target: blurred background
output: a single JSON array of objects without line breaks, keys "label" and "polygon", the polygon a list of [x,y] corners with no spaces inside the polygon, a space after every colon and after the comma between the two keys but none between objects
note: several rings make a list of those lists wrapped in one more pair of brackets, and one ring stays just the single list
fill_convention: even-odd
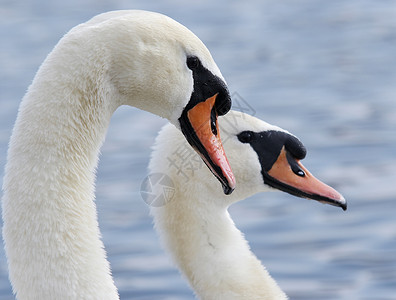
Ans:
[{"label": "blurred background", "polygon": [[[291,131],[303,141],[308,150],[304,164],[319,178],[339,190],[348,201],[348,211],[276,192],[257,195],[231,207],[230,212],[237,225],[245,234],[253,250],[291,299],[370,299],[377,300],[396,299],[396,7],[393,1],[380,0],[322,1],[309,0],[221,1],[155,1],[95,0],[44,1],[40,0],[0,0],[0,184],[3,176],[8,141],[21,99],[39,66],[60,38],[72,27],[102,12],[119,9],[144,9],[163,13],[177,20],[197,34],[210,50],[228,83],[231,93],[249,104],[247,112]],[[100,227],[121,299],[194,299],[193,294],[160,246],[146,205],[139,195],[140,184],[146,175],[151,145],[164,120],[135,108],[121,107],[113,116],[99,165],[96,193]],[[0,299],[13,299],[3,247],[0,247]]]}]

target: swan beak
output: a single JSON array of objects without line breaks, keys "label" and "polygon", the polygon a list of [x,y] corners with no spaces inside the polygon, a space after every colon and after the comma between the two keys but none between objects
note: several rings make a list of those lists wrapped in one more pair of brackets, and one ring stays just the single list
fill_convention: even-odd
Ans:
[{"label": "swan beak", "polygon": [[270,176],[271,185],[276,188],[297,196],[310,199],[316,200],[325,204],[328,204],[340,207],[345,211],[347,208],[347,203],[345,199],[341,194],[331,187],[322,182],[313,176],[299,161],[292,157],[283,147],[277,159],[270,170],[266,173]]},{"label": "swan beak", "polygon": [[[221,183],[225,194],[231,194],[234,189],[236,184],[234,175],[232,171],[221,142],[218,123],[217,120],[217,113],[214,106],[218,93],[202,102],[200,102],[187,111],[186,117],[182,125],[182,130],[188,141],[201,157],[205,163]],[[185,124],[187,121],[188,125]]]}]

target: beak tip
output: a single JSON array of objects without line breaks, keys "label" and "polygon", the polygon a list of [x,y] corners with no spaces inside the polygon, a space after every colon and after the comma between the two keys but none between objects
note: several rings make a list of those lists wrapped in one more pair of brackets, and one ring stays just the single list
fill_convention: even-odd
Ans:
[{"label": "beak tip", "polygon": [[234,190],[236,185],[235,178],[232,172],[227,174],[231,175],[228,178],[228,182],[226,184],[222,181],[221,181],[223,189],[225,195],[230,195]]},{"label": "beak tip", "polygon": [[348,210],[347,209],[347,202],[343,196],[341,194],[341,197],[339,201],[339,204],[340,206],[343,210],[344,211]]},{"label": "beak tip", "polygon": [[235,189],[228,186],[224,185],[223,186],[223,190],[225,195],[230,195],[234,190]]}]

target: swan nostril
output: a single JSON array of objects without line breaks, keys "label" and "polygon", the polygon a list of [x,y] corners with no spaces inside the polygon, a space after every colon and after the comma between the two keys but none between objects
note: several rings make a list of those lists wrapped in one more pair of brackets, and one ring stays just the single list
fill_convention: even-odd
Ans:
[{"label": "swan nostril", "polygon": [[296,160],[293,156],[293,155],[288,152],[287,151],[286,156],[287,160],[293,172],[294,173],[298,176],[303,177],[305,177],[305,173],[301,168],[297,161]]},{"label": "swan nostril", "polygon": [[218,132],[217,131],[217,123],[216,125],[217,115],[215,110],[214,107],[211,111],[211,130],[214,135],[217,136]]},{"label": "swan nostril", "polygon": [[212,121],[211,124],[211,130],[214,135],[217,136],[217,132],[216,123]]},{"label": "swan nostril", "polygon": [[290,166],[292,170],[296,175],[301,177],[305,177],[305,173],[300,167],[296,161],[292,161],[294,162],[292,163],[289,162]]}]

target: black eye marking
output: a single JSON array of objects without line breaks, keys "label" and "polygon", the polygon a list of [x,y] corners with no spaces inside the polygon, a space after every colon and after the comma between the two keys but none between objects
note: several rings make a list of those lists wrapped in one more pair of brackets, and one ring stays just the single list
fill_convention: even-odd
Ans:
[{"label": "black eye marking", "polygon": [[187,57],[187,62],[186,62],[189,69],[193,70],[194,69],[198,68],[200,64],[200,59],[199,61],[198,57],[194,56],[189,56],[191,57]]},{"label": "black eye marking", "polygon": [[240,133],[237,136],[239,141],[243,143],[250,143],[252,140],[253,136],[253,132],[249,131],[244,131]]},{"label": "black eye marking", "polygon": [[281,153],[283,148],[286,152],[286,157],[292,171],[298,176],[302,177],[306,176],[305,172],[298,163],[299,160],[304,158],[306,154],[306,150],[302,143],[294,136],[285,132],[273,130],[266,131],[259,132],[247,131],[243,131],[237,135],[239,141],[243,143],[248,143],[254,150],[257,154],[261,165],[263,173],[269,172]]}]

